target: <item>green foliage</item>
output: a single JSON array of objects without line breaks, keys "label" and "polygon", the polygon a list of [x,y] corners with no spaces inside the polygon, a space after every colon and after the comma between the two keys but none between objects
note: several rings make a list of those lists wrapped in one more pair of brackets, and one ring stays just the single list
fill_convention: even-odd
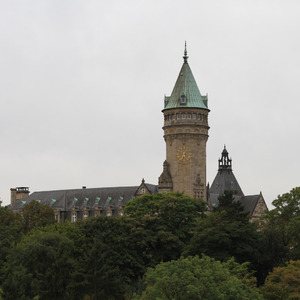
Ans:
[{"label": "green foliage", "polygon": [[277,231],[271,228],[270,229],[261,231],[259,233],[258,245],[257,248],[258,254],[255,261],[253,263],[254,267],[256,271],[256,275],[259,286],[263,285],[266,277],[272,271],[274,267],[282,264],[287,256],[287,248],[283,245],[282,240]]},{"label": "green foliage", "polygon": [[95,299],[123,299],[125,295],[131,293],[131,289],[137,281],[143,275],[146,270],[144,263],[145,244],[143,237],[144,233],[138,222],[132,219],[123,217],[99,217],[86,220],[80,224],[81,229],[85,237],[85,241],[87,248],[84,258],[84,262],[86,267],[86,278],[88,283],[86,287],[86,293]]},{"label": "green foliage", "polygon": [[188,300],[199,299],[210,299],[214,300],[223,299],[263,299],[255,288],[244,283],[239,277],[243,273],[244,267],[239,267],[231,262],[227,264],[222,263],[206,256],[200,259],[198,256],[194,257],[181,258],[176,261],[161,263],[154,268],[147,269],[146,280],[147,287],[139,299],[145,299],[149,300],[160,299]]},{"label": "green foliage", "polygon": [[[16,214],[7,208],[0,206],[0,270],[5,262],[7,256],[10,252],[13,247],[20,241],[22,236],[21,223],[21,219],[19,214]],[[2,281],[1,274],[0,275],[0,285]]]},{"label": "green foliage", "polygon": [[166,261],[179,258],[183,247],[190,241],[192,229],[196,220],[205,216],[206,208],[206,203],[200,199],[193,199],[183,194],[184,193],[162,193],[147,195],[131,200],[125,207],[125,214],[139,221],[143,228],[150,255],[152,262],[149,264],[153,266],[162,261]]},{"label": "green foliage", "polygon": [[219,205],[213,209],[213,212],[221,212],[225,211],[226,212],[226,216],[232,221],[239,221],[248,223],[249,219],[249,214],[244,212],[243,206],[242,206],[241,202],[237,201],[235,201],[233,193],[233,191],[224,191],[224,194],[223,194],[218,197]]},{"label": "green foliage", "polygon": [[193,236],[189,244],[185,249],[183,253],[185,255],[199,255],[203,253],[212,257],[218,260],[225,261],[233,256],[240,263],[248,261],[252,262],[258,254],[257,252],[259,233],[257,232],[255,224],[243,221],[230,220],[230,216],[227,215],[226,211],[215,212],[208,215],[207,218],[198,220],[195,227]]},{"label": "green foliage", "polygon": [[[126,204],[124,217],[96,217],[72,223],[55,223],[52,209],[35,201],[24,207],[22,216],[0,206],[0,289],[3,299],[109,299],[131,299],[134,292],[138,290],[141,299],[261,299],[255,287],[256,282],[249,270],[254,270],[259,285],[263,284],[268,273],[288,259],[300,257],[300,188],[295,188],[289,193],[280,196],[273,203],[276,208],[266,214],[266,221],[259,229],[256,223],[249,222],[249,215],[245,214],[240,202],[234,202],[232,193],[227,192],[219,198],[219,206],[211,212],[206,213],[206,204],[202,200],[192,199],[181,193],[172,193],[149,195],[134,199]],[[267,299],[299,299],[299,260],[283,268],[276,268],[268,277],[265,286],[261,289]],[[211,257],[197,258],[203,253]],[[196,257],[179,258],[183,255]]]},{"label": "green foliage", "polygon": [[74,245],[72,241],[56,232],[40,232],[36,232],[24,238],[11,252],[8,256],[8,260],[4,267],[4,273],[5,279],[3,285],[4,298],[8,300],[13,299],[27,300],[36,297],[40,299],[81,299],[73,292],[72,285],[73,279],[72,275],[77,267],[73,257],[74,251]]},{"label": "green foliage", "polygon": [[265,218],[266,222],[264,223],[263,230],[265,234],[270,231],[276,232],[277,239],[279,239],[283,247],[285,247],[285,256],[281,257],[281,260],[300,259],[300,187],[296,187],[289,192],[291,193],[286,193],[280,196],[271,203],[276,207],[265,214]]},{"label": "green foliage", "polygon": [[268,276],[265,282],[265,285],[261,288],[263,295],[266,300],[275,300],[279,299],[290,300],[300,299],[300,260],[296,261],[290,261],[285,267],[281,267],[275,268],[273,272]]},{"label": "green foliage", "polygon": [[21,213],[23,217],[23,227],[25,232],[29,232],[32,229],[36,227],[42,227],[55,223],[55,218],[53,209],[47,205],[41,204],[37,201],[31,201],[30,203],[25,205],[21,212]]},{"label": "green foliage", "polygon": [[272,202],[272,204],[275,208],[268,213],[267,216],[270,225],[273,225],[278,224],[276,225],[284,224],[290,221],[292,218],[300,216],[300,187],[296,187],[289,192],[291,193],[286,193],[280,196]]},{"label": "green foliage", "polygon": [[201,199],[194,199],[182,193],[176,192],[178,193],[160,193],[142,196],[134,199],[128,202],[124,210],[125,214],[135,218],[138,220],[144,221],[148,219],[155,220],[156,222],[157,229],[161,229],[169,231],[184,240],[187,236],[191,226],[196,218],[203,216],[206,210],[206,203]]}]

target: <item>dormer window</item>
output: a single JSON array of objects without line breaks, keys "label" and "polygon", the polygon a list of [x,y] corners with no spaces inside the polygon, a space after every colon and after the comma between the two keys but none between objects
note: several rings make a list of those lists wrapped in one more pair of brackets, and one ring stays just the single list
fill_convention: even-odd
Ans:
[{"label": "dormer window", "polygon": [[180,99],[180,103],[181,105],[185,105],[186,103],[186,96],[183,94],[181,94]]}]

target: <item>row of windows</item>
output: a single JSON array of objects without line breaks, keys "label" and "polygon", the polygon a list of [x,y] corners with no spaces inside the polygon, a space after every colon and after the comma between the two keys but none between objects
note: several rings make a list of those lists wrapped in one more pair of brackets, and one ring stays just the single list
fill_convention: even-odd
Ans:
[{"label": "row of windows", "polygon": [[198,191],[194,191],[194,198],[199,199],[199,198],[203,198],[203,192],[202,191],[200,192]]},{"label": "row of windows", "polygon": [[[88,211],[84,211],[80,216],[81,216],[80,218],[77,212],[72,212],[70,216],[66,218],[72,221],[73,223],[77,221],[78,217],[81,219],[87,219],[85,218],[100,216],[100,215],[109,217],[111,216],[115,216],[120,215],[118,216],[123,216],[123,210],[116,211],[118,210],[114,209],[112,210],[107,210],[109,211],[104,210],[100,211],[96,211],[92,214],[91,215]],[[56,212],[55,213],[55,220],[59,223],[62,217],[60,212],[58,211]]]},{"label": "row of windows", "polygon": [[185,113],[181,113],[171,114],[165,115],[165,121],[173,120],[177,119],[178,120],[183,119],[198,120],[206,122],[207,120],[207,116],[203,114],[198,113],[194,113],[189,112]]}]

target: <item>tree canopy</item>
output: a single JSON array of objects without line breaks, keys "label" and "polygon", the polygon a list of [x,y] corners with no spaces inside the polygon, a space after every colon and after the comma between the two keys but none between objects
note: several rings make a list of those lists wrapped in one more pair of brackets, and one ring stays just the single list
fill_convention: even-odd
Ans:
[{"label": "tree canopy", "polygon": [[78,299],[78,295],[74,294],[72,288],[73,280],[73,276],[76,272],[76,263],[73,256],[74,248],[73,242],[69,239],[55,232],[43,232],[37,231],[32,234],[25,237],[11,252],[8,256],[8,260],[4,267],[4,271],[5,279],[3,285],[4,298],[8,300],[13,300],[18,299],[23,300],[32,299],[37,296],[41,299]]},{"label": "tree canopy", "polygon": [[205,256],[201,258],[197,256],[193,257],[181,258],[179,260],[161,263],[154,268],[147,269],[146,278],[146,289],[138,299],[145,299],[149,300],[162,299],[186,300],[201,299],[215,300],[222,299],[262,299],[255,287],[248,285],[239,278],[242,270],[246,272],[244,266],[233,266],[231,269],[228,264],[217,261],[212,258]]},{"label": "tree canopy", "polygon": [[[300,225],[299,198],[300,188],[295,188],[290,192],[278,197],[274,202],[275,208],[267,213],[262,223],[251,222],[240,203],[236,202],[232,193],[227,192],[219,197],[219,206],[208,212],[206,203],[198,199],[193,199],[181,193],[173,193],[145,195],[128,202],[124,216],[112,217],[99,216],[75,222],[55,223],[52,209],[34,201],[24,208],[21,215],[14,213],[8,209],[0,206],[0,295],[5,299],[95,299],[124,300],[132,299],[137,292],[136,299],[262,299],[255,286],[257,282],[266,299],[298,299],[299,274]],[[294,259],[284,267],[283,262]]]},{"label": "tree canopy", "polygon": [[184,250],[184,255],[201,255],[201,252],[218,260],[225,261],[232,257],[233,257],[239,262],[252,262],[257,255],[258,238],[259,234],[257,230],[256,224],[249,222],[249,216],[243,212],[243,209],[239,202],[235,202],[233,196],[232,192],[227,192],[219,197],[219,206],[206,216],[206,218],[198,219],[193,230],[193,235],[189,243]]},{"label": "tree canopy", "polygon": [[25,232],[27,232],[36,227],[43,227],[50,224],[54,224],[55,223],[54,212],[52,208],[47,205],[39,203],[39,202],[34,200],[29,203],[25,205],[21,212],[23,219],[23,227]]},{"label": "tree canopy", "polygon": [[140,223],[143,229],[147,243],[148,251],[152,266],[162,261],[166,261],[179,258],[185,245],[189,243],[191,236],[192,229],[197,219],[205,217],[205,213],[207,209],[206,203],[201,199],[194,199],[182,193],[160,193],[142,196],[134,199],[128,202],[124,209],[125,215],[135,219]]},{"label": "tree canopy", "polygon": [[138,220],[142,221],[142,223],[151,223],[156,231],[162,230],[171,232],[183,241],[185,241],[189,236],[190,228],[196,219],[203,216],[207,209],[206,204],[202,199],[194,199],[182,193],[176,192],[178,193],[160,193],[141,196],[143,197],[138,197],[128,202],[124,210],[125,214]]},{"label": "tree canopy", "polygon": [[273,272],[269,274],[265,282],[265,285],[261,288],[263,295],[266,300],[270,300],[285,299],[285,300],[300,299],[300,260],[296,261],[290,261],[286,266],[280,267],[275,268]]}]

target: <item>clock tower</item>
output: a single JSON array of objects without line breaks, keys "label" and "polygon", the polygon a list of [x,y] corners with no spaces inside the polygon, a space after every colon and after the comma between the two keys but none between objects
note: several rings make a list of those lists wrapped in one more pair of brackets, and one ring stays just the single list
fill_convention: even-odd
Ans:
[{"label": "clock tower", "polygon": [[159,192],[176,191],[183,191],[188,195],[195,198],[202,198],[207,200],[206,185],[206,144],[208,137],[208,116],[209,110],[207,104],[207,95],[202,96],[199,90],[189,65],[186,47],[186,44],[183,57],[184,61],[171,95],[167,97],[165,96],[163,113],[164,115],[164,137],[166,144],[166,159],[163,165],[163,171],[160,177],[158,186]]}]

